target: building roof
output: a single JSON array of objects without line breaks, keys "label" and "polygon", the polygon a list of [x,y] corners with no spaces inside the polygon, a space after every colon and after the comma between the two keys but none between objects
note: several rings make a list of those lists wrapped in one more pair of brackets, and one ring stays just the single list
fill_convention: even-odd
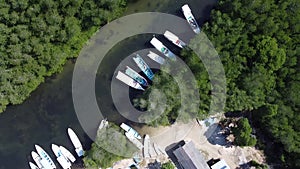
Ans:
[{"label": "building roof", "polygon": [[194,143],[190,141],[181,147],[180,147],[173,152],[177,159],[177,160],[181,166],[185,169],[210,169],[201,153],[195,147]]},{"label": "building roof", "polygon": [[221,160],[216,163],[210,167],[213,169],[230,169],[230,168],[222,158]]}]

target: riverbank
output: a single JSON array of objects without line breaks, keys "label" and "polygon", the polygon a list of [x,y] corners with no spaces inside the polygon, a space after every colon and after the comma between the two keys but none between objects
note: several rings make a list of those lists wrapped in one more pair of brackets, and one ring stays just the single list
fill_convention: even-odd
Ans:
[{"label": "riverbank", "polygon": [[233,169],[239,167],[244,164],[252,160],[256,161],[259,163],[265,163],[265,158],[263,152],[252,147],[224,146],[216,144],[212,144],[212,138],[218,131],[218,120],[217,120],[209,126],[206,126],[204,121],[198,122],[195,118],[188,123],[184,123],[176,122],[173,125],[165,127],[157,127],[157,128],[145,126],[141,128],[142,134],[148,134],[153,141],[165,150],[166,150],[168,146],[172,144],[177,143],[182,140],[188,141],[192,141],[195,143],[196,147],[203,155],[207,161],[213,158],[215,159],[218,158],[224,159],[229,166]]}]

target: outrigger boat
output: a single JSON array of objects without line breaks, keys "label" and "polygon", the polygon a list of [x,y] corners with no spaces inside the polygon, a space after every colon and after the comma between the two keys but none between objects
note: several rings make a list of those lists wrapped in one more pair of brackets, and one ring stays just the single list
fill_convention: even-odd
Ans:
[{"label": "outrigger boat", "polygon": [[84,151],[81,143],[79,139],[75,133],[71,128],[68,128],[68,134],[72,143],[73,143],[73,145],[75,148],[76,154],[77,152],[78,157],[80,157],[84,155]]},{"label": "outrigger boat", "polygon": [[57,158],[56,158],[59,163],[62,167],[64,169],[70,169],[71,167],[71,163],[63,154],[58,146],[54,144],[52,144],[51,147],[53,152]]},{"label": "outrigger boat", "polygon": [[153,37],[150,42],[155,48],[166,56],[173,60],[176,60],[176,55],[170,51],[167,47],[162,44],[157,38]]},{"label": "outrigger boat", "polygon": [[60,149],[63,155],[67,158],[68,158],[68,161],[69,159],[72,163],[76,161],[76,158],[71,154],[69,150],[68,150],[64,147],[63,146],[59,146]]},{"label": "outrigger boat", "polygon": [[144,86],[148,86],[148,83],[146,79],[138,73],[132,69],[128,66],[126,66],[125,74],[126,74],[136,81],[140,84]]},{"label": "outrigger boat", "polygon": [[123,123],[119,126],[126,131],[128,136],[133,136],[138,139],[141,139],[141,137],[138,132],[131,127],[124,123]]},{"label": "outrigger boat", "polygon": [[144,92],[144,90],[140,84],[133,79],[128,76],[127,75],[120,71],[118,71],[118,73],[116,77],[116,78],[129,86],[136,89],[143,90]]},{"label": "outrigger boat", "polygon": [[186,46],[186,43],[185,43],[181,40],[174,34],[171,32],[167,30],[166,30],[164,34],[165,37],[174,44],[179,47],[182,48]]},{"label": "outrigger boat", "polygon": [[165,59],[162,57],[151,51],[149,51],[149,54],[147,56],[158,63],[162,65],[163,64],[165,63]]},{"label": "outrigger boat", "polygon": [[199,34],[200,33],[200,29],[192,13],[191,14],[191,10],[187,4],[186,4],[182,6],[182,10],[185,17],[190,26],[196,34]]},{"label": "outrigger boat", "polygon": [[43,168],[43,167],[40,161],[43,159],[34,151],[33,152],[32,150],[31,155],[35,163],[37,164],[38,168]]},{"label": "outrigger boat", "polygon": [[140,55],[136,54],[136,57],[133,57],[134,62],[137,64],[137,65],[150,80],[152,80],[154,76],[154,75],[151,69],[150,68],[142,58]]},{"label": "outrigger boat", "polygon": [[34,164],[35,163],[30,162],[29,161],[29,165],[31,169],[41,169]]},{"label": "outrigger boat", "polygon": [[41,162],[42,166],[46,169],[56,169],[56,167],[54,163],[50,157],[39,145],[35,145],[36,150],[37,152],[40,156],[42,158],[40,162]]}]

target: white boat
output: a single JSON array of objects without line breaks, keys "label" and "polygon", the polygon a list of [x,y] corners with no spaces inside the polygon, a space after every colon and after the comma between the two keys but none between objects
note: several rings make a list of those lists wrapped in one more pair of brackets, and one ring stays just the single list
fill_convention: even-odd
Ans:
[{"label": "white boat", "polygon": [[133,79],[139,83],[144,86],[148,86],[148,83],[146,79],[138,73],[132,69],[128,66],[126,66],[125,73],[126,74]]},{"label": "white boat", "polygon": [[125,135],[128,139],[129,140],[140,150],[144,149],[143,148],[143,144],[136,138],[127,132],[125,132]]},{"label": "white boat", "polygon": [[133,136],[138,139],[141,139],[141,137],[138,132],[126,124],[124,123],[123,122],[120,126],[121,128],[125,130],[128,134],[128,136]]},{"label": "white boat", "polygon": [[119,71],[118,72],[118,73],[116,77],[116,78],[129,86],[136,89],[143,90],[144,92],[144,90],[140,84],[133,79],[128,76],[125,74]]},{"label": "white boat", "polygon": [[102,119],[98,128],[98,130],[102,130],[100,129],[105,128],[108,126],[108,121],[105,119],[103,119],[103,121]]},{"label": "white boat", "polygon": [[33,152],[32,150],[31,155],[35,163],[37,164],[38,168],[42,168],[43,167],[41,163],[42,158],[34,151]]},{"label": "white boat", "polygon": [[39,169],[39,167],[38,167],[34,164],[31,162],[29,162],[29,165],[31,169]]},{"label": "white boat", "polygon": [[72,143],[73,143],[73,145],[75,148],[76,154],[77,152],[78,157],[80,157],[84,155],[84,151],[81,143],[79,139],[75,133],[71,128],[68,128],[68,134]]},{"label": "white boat", "polygon": [[171,32],[167,30],[166,30],[164,34],[165,37],[174,44],[179,47],[182,48],[186,46],[186,43],[185,43],[181,40],[174,34]]},{"label": "white boat", "polygon": [[158,63],[162,65],[163,64],[165,63],[165,59],[162,57],[151,51],[149,51],[149,54],[147,56]]},{"label": "white boat", "polygon": [[53,152],[57,158],[57,160],[62,167],[64,169],[70,169],[71,167],[71,162],[67,159],[69,158],[65,157],[58,146],[54,144],[52,144],[51,147]]},{"label": "white boat", "polygon": [[76,161],[76,158],[71,154],[69,150],[62,146],[59,146],[60,149],[63,155],[69,159],[72,163]]},{"label": "white boat", "polygon": [[157,38],[153,37],[150,42],[155,48],[166,56],[173,60],[176,60],[176,55],[170,51],[167,47],[162,44]]},{"label": "white boat", "polygon": [[186,4],[182,6],[182,10],[185,17],[190,26],[193,30],[194,32],[198,34],[200,33],[200,29],[191,11],[191,10],[187,4]]},{"label": "white boat", "polygon": [[149,144],[150,140],[148,135],[145,135],[144,140],[144,145],[143,154],[144,158],[150,158],[149,149]]},{"label": "white boat", "polygon": [[56,167],[54,163],[50,157],[39,145],[35,145],[36,150],[39,155],[42,159],[40,162],[41,162],[42,166],[46,169],[56,169]]}]

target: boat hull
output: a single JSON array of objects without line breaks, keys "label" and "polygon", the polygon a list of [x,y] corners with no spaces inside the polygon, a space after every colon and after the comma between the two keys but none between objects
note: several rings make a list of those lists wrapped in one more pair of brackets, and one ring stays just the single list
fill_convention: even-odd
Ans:
[{"label": "boat hull", "polygon": [[133,59],[134,61],[137,65],[150,80],[152,80],[154,76],[154,75],[151,69],[150,68],[142,58],[140,55],[136,54],[135,58],[134,56]]},{"label": "boat hull", "polygon": [[126,74],[130,77],[136,81],[140,84],[144,86],[148,86],[148,84],[147,80],[138,73],[132,69],[128,66],[126,66],[125,74]]},{"label": "boat hull", "polygon": [[38,168],[42,168],[42,165],[40,161],[41,161],[41,157],[34,151],[33,152],[32,150],[31,155],[35,163],[37,164]]},{"label": "boat hull", "polygon": [[56,169],[56,167],[54,163],[50,157],[39,145],[35,145],[36,150],[39,155],[42,159],[41,161],[40,161],[43,167],[46,168],[50,168],[50,167],[54,169]]},{"label": "boat hull", "polygon": [[64,156],[59,147],[60,146],[58,146],[54,144],[52,144],[51,147],[54,154],[56,155],[57,159],[57,160],[59,163],[63,168],[64,169],[70,169],[71,165],[70,161]]},{"label": "boat hull", "polygon": [[162,44],[157,38],[153,37],[150,42],[155,48],[167,57],[171,59],[172,60],[176,60],[176,55],[170,51],[167,47]]},{"label": "boat hull", "polygon": [[165,63],[165,59],[162,57],[151,51],[150,50],[148,56],[147,54],[148,57],[161,65],[163,65]]},{"label": "boat hull", "polygon": [[118,71],[116,78],[126,84],[131,87],[139,90],[143,90],[144,91],[143,87],[137,82],[133,79],[122,72],[120,71]]},{"label": "boat hull", "polygon": [[72,143],[75,148],[75,150],[78,156],[81,157],[84,155],[84,151],[83,150],[82,145],[79,139],[75,133],[71,128],[68,128],[68,134],[70,139]]},{"label": "boat hull", "polygon": [[63,155],[69,159],[72,163],[76,161],[76,159],[70,152],[70,151],[65,148],[66,147],[61,146],[59,147]]},{"label": "boat hull", "polygon": [[38,167],[34,164],[31,162],[29,162],[29,165],[31,169],[39,169],[39,167]]},{"label": "boat hull", "polygon": [[171,32],[167,30],[166,32],[165,30],[164,36],[170,41],[177,46],[181,48],[185,47],[186,45],[186,43],[185,43],[181,40],[174,34]]},{"label": "boat hull", "polygon": [[196,34],[199,34],[200,32],[200,28],[191,11],[191,10],[187,4],[186,4],[182,6],[182,10],[185,17],[190,26]]},{"label": "boat hull", "polygon": [[141,137],[138,132],[131,127],[124,123],[123,123],[119,126],[126,131],[128,135],[128,136],[132,136],[138,139],[141,139]]}]

